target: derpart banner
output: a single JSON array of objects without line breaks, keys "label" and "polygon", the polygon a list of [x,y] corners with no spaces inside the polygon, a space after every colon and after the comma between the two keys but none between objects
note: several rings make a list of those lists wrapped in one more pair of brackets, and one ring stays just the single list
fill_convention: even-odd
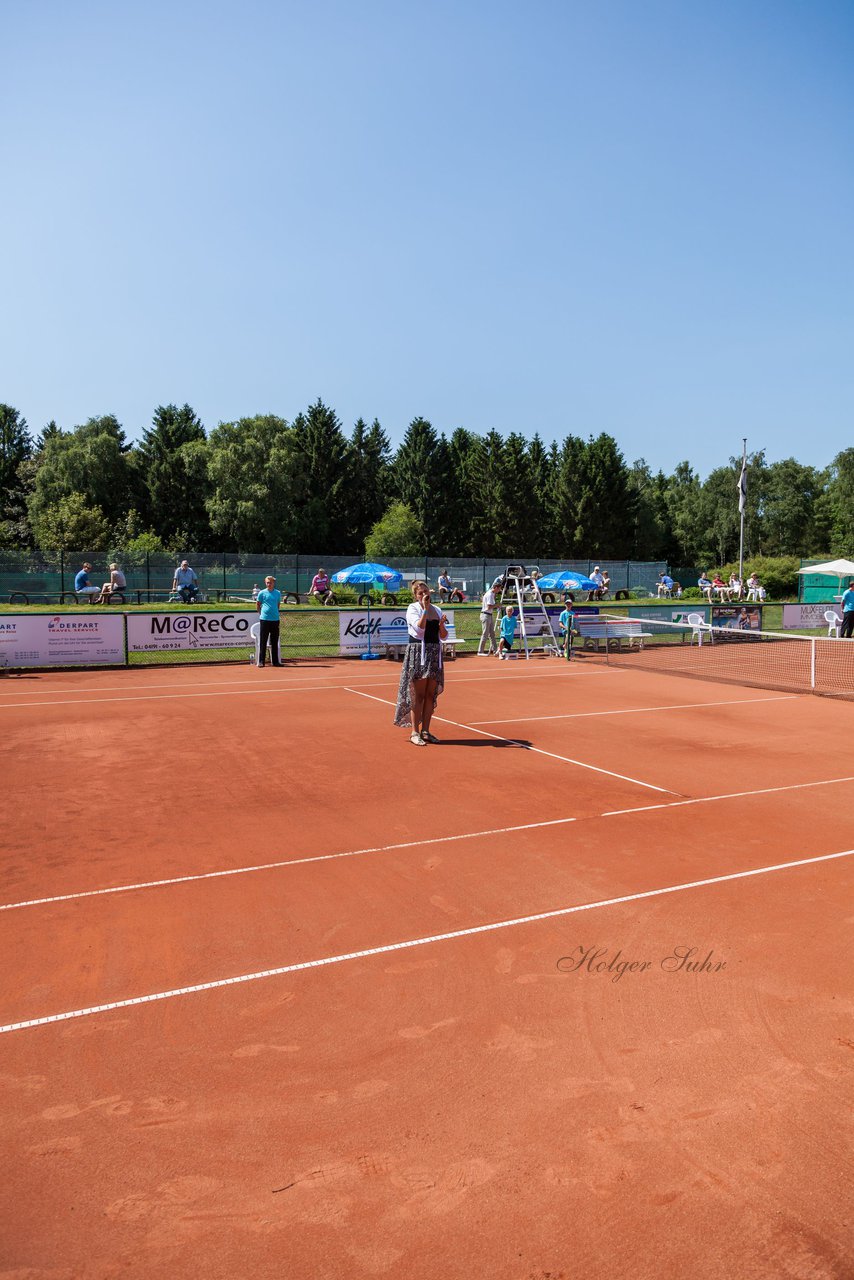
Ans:
[{"label": "derpart banner", "polygon": [[0,668],[56,666],[107,665],[125,664],[124,635],[124,618],[115,614],[62,614],[17,615],[11,614],[0,615]]}]

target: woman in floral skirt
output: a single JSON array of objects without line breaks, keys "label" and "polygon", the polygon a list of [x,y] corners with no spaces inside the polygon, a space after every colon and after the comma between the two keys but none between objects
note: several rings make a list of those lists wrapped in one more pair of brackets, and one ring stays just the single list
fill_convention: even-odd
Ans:
[{"label": "woman in floral skirt", "polygon": [[395,725],[410,728],[410,740],[413,745],[435,744],[439,741],[430,731],[430,724],[439,696],[444,687],[444,672],[442,642],[447,636],[446,616],[432,603],[430,590],[426,582],[416,581],[412,583],[413,603],[408,607],[406,615],[409,641],[405,651],[394,718]]}]

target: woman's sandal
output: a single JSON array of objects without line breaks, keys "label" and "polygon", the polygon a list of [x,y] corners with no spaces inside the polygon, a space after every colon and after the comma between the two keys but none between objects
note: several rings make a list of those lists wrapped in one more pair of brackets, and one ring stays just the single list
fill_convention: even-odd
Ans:
[{"label": "woman's sandal", "polygon": [[419,732],[415,731],[411,733],[410,742],[415,745],[426,745],[426,742]]}]

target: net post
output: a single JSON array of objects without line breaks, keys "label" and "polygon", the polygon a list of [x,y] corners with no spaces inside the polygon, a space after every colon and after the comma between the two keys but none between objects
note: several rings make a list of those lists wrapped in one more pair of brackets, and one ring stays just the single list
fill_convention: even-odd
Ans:
[{"label": "net post", "polygon": [[816,686],[816,638],[812,637],[810,644],[810,687],[814,690]]}]

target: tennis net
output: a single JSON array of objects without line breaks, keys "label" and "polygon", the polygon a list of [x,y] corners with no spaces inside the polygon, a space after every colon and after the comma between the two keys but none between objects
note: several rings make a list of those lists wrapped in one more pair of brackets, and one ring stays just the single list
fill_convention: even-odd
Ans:
[{"label": "tennis net", "polygon": [[604,650],[611,665],[750,686],[854,699],[854,642],[821,637],[760,631],[746,626],[711,626],[698,617],[686,622],[668,622],[658,619],[600,616],[599,621],[604,627]]}]

